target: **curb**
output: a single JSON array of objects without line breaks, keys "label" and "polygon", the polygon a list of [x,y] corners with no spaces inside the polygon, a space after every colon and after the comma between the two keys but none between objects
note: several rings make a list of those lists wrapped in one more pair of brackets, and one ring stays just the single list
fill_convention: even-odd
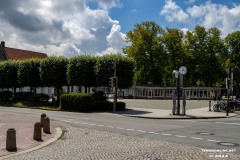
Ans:
[{"label": "curb", "polygon": [[0,156],[0,160],[7,158],[13,157],[16,156],[30,152],[34,151],[35,150],[39,149],[48,145],[59,139],[62,135],[62,133],[63,133],[61,128],[58,127],[54,129],[56,129],[56,135],[55,133],[54,137],[47,141],[43,143],[42,144],[27,150],[22,151],[17,153],[12,154],[1,157]]},{"label": "curb", "polygon": [[[177,117],[147,117],[134,115],[120,114],[127,117],[141,118],[146,119],[170,119],[168,120],[173,119],[173,120],[176,119],[212,119],[227,118],[231,118],[237,116],[239,115],[228,116],[228,117],[223,116],[215,117],[199,117],[188,115],[187,115],[184,117],[179,117],[181,116]],[[186,117],[187,116],[189,117]]]}]

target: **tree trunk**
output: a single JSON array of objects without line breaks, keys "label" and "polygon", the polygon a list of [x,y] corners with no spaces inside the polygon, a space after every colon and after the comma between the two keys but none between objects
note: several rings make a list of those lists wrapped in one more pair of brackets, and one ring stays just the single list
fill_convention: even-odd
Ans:
[{"label": "tree trunk", "polygon": [[87,93],[87,88],[89,87],[85,86],[85,93]]}]

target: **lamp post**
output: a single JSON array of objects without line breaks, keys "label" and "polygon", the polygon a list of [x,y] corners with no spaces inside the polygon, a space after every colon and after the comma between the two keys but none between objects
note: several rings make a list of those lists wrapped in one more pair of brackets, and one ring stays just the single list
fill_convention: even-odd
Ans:
[{"label": "lamp post", "polygon": [[227,97],[227,105],[226,116],[230,115],[229,114],[229,105],[230,91],[230,87],[229,85],[231,81],[231,87],[233,91],[233,80],[230,79],[233,78],[233,74],[231,74],[232,72],[231,64],[232,62],[234,50],[239,46],[240,42],[240,40],[234,47],[230,54],[229,65],[228,67],[229,69],[227,83],[227,89],[228,87],[227,94],[228,94]]},{"label": "lamp post", "polygon": [[198,95],[197,93],[198,97],[198,102],[199,100],[199,94],[200,96],[199,89],[200,81],[198,79],[196,83],[198,86]]}]

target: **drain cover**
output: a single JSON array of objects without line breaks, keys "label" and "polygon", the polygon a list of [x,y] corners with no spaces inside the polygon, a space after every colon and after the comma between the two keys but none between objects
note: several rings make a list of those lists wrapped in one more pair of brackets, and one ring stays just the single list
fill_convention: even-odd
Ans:
[{"label": "drain cover", "polygon": [[218,142],[215,144],[219,145],[231,147],[236,147],[240,145],[236,143],[226,142]]},{"label": "drain cover", "polygon": [[198,132],[195,134],[206,135],[216,135],[214,133],[204,132]]}]

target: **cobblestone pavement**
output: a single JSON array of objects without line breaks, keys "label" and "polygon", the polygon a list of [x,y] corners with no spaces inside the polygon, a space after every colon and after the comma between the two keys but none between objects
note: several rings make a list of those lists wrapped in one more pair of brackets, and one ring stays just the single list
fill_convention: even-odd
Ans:
[{"label": "cobblestone pavement", "polygon": [[[219,153],[212,153],[204,151],[200,148],[197,148],[183,145],[164,142],[154,140],[144,139],[121,135],[113,133],[102,131],[98,131],[86,129],[82,129],[69,126],[66,130],[65,134],[57,141],[45,147],[35,151],[15,157],[7,158],[13,160],[31,160],[35,159],[64,160],[79,160],[81,159],[86,160],[91,159],[110,160],[114,159],[115,160],[134,160],[136,159],[141,160],[141,159],[145,160],[149,159],[158,160],[201,160],[213,159],[212,157],[219,156],[215,159],[227,159],[235,160],[240,159],[240,156],[228,154],[222,155]],[[220,156],[225,156],[225,158],[218,158]]]}]

